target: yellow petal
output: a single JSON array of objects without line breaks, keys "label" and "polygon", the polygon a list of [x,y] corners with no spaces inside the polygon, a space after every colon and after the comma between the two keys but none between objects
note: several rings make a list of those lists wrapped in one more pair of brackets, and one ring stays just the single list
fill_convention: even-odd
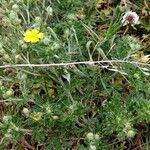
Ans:
[{"label": "yellow petal", "polygon": [[39,41],[43,36],[43,33],[37,30],[38,29],[33,29],[31,30],[27,30],[24,34],[24,41],[27,42],[35,43]]},{"label": "yellow petal", "polygon": [[30,42],[30,38],[27,36],[25,37],[24,38],[25,43],[26,42]]},{"label": "yellow petal", "polygon": [[26,36],[30,35],[31,31],[29,30],[28,30],[22,35]]},{"label": "yellow petal", "polygon": [[44,34],[41,32],[38,34],[38,38],[42,38]]},{"label": "yellow petal", "polygon": [[39,41],[39,38],[35,37],[31,37],[30,40],[32,43],[35,43]]},{"label": "yellow petal", "polygon": [[34,30],[31,30],[32,34],[36,34],[35,35],[39,33],[40,32],[36,29],[32,29]]}]

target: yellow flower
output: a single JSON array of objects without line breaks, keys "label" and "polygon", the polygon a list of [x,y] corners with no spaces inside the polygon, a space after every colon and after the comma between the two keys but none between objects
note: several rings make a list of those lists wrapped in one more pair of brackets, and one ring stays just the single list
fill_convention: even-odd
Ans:
[{"label": "yellow flower", "polygon": [[43,36],[43,33],[37,30],[38,29],[33,29],[31,30],[27,30],[24,34],[24,41],[27,42],[35,43],[39,41]]},{"label": "yellow flower", "polygon": [[42,116],[42,113],[40,112],[35,113],[32,117],[32,118],[34,121],[38,121],[41,120]]}]

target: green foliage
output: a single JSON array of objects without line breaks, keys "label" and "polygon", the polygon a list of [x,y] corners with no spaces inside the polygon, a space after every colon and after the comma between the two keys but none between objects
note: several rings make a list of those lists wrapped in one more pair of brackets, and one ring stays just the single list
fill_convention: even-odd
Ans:
[{"label": "green foliage", "polygon": [[[150,87],[149,42],[148,10],[148,1],[144,1],[139,0],[133,3],[128,3],[122,7],[118,0],[106,2],[102,0],[33,0],[0,0],[0,149],[32,149],[57,150],[62,149],[97,150],[114,150],[135,149],[142,146],[143,150],[149,146],[149,127],[150,120],[149,116],[150,112]],[[140,16],[140,24],[133,26],[129,25],[123,26],[122,22],[122,18],[125,12],[131,8],[131,4],[133,9]],[[25,41],[24,38],[26,31],[36,29],[45,35],[35,43]],[[44,65],[36,67],[32,64],[39,64]],[[21,65],[19,66],[5,66],[7,65]],[[49,67],[48,64],[54,64]]]}]

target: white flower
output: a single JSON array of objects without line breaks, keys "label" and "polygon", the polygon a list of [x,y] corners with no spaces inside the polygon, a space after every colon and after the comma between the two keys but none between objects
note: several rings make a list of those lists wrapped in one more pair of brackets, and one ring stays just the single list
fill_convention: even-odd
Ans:
[{"label": "white flower", "polygon": [[124,14],[124,15],[122,19],[122,22],[123,26],[128,25],[126,24],[131,24],[133,27],[135,24],[139,24],[139,17],[136,12],[128,11]]}]

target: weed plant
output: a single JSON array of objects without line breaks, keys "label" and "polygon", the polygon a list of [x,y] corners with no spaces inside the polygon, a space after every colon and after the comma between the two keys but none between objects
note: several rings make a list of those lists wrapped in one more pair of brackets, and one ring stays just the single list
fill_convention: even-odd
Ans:
[{"label": "weed plant", "polygon": [[[0,0],[0,150],[9,149],[22,150],[26,149],[33,150],[78,150],[150,150],[150,116],[150,57],[150,4],[148,0],[121,0],[61,0]],[[123,24],[123,17],[127,12],[131,10],[136,13],[139,18],[139,24]],[[129,21],[133,21],[134,17]]]}]

